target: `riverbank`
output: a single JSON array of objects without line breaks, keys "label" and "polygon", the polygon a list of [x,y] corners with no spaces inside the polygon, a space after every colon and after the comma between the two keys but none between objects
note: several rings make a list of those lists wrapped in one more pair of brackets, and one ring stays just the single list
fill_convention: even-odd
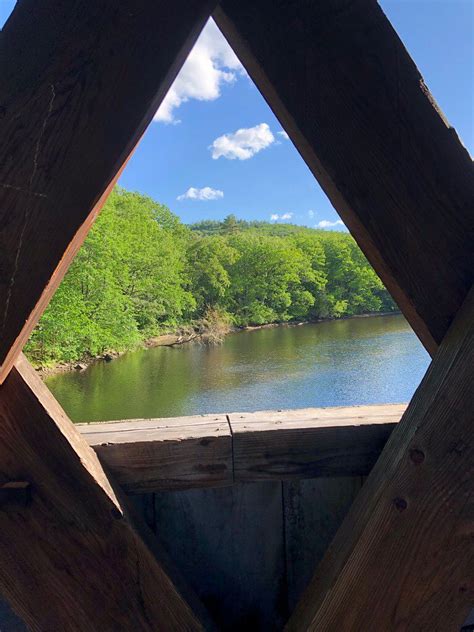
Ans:
[{"label": "riverbank", "polygon": [[210,413],[226,413],[230,411],[284,409],[407,401],[426,370],[429,358],[404,318],[399,315],[335,320],[316,324],[281,326],[239,331],[226,337],[221,345],[186,344],[175,348],[164,347],[142,348],[133,353],[128,353],[115,362],[97,362],[84,371],[72,371],[48,377],[45,383],[72,419],[77,422],[172,417]]},{"label": "riverbank", "polygon": [[149,338],[135,348],[120,352],[112,350],[93,357],[87,357],[77,361],[49,366],[35,366],[36,370],[43,379],[52,375],[75,371],[82,372],[94,364],[101,362],[109,362],[122,356],[140,349],[150,349],[158,347],[178,347],[192,343],[205,344],[220,344],[226,336],[233,333],[258,331],[264,329],[291,327],[297,327],[305,325],[327,322],[379,317],[400,315],[399,311],[395,312],[380,312],[363,314],[344,317],[338,319],[330,318],[302,321],[267,323],[260,325],[251,325],[243,327],[221,326],[218,332],[209,330],[189,327],[183,327],[174,332],[169,332]]}]

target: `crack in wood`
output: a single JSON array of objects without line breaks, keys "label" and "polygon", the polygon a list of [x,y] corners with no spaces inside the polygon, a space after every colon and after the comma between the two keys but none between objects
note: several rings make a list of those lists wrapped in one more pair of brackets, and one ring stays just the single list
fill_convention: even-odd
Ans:
[{"label": "crack in wood", "polygon": [[47,198],[47,195],[42,193],[31,191],[27,189],[24,189],[21,187],[10,184],[4,183],[0,183],[0,188],[10,189],[14,190],[18,192],[23,193],[34,196],[35,197]]},{"label": "crack in wood", "polygon": [[[24,215],[13,265],[13,271],[9,283],[5,305],[2,327],[2,338],[5,331],[13,289],[18,271],[20,257],[23,247],[24,238],[30,215],[30,207],[25,205]],[[33,169],[29,181],[29,185],[27,190],[31,195],[32,191],[32,186],[38,170],[38,160],[41,149],[42,142],[49,119],[51,115],[56,94],[55,88],[54,84],[50,84],[51,95],[49,100],[48,107],[35,148],[33,159]],[[4,184],[3,188],[9,188],[10,185]],[[20,187],[17,188],[21,191]]]}]

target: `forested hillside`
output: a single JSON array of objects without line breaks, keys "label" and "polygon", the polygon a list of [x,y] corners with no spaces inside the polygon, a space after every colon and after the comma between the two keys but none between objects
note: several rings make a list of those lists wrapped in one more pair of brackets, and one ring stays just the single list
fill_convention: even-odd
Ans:
[{"label": "forested hillside", "polygon": [[71,361],[112,350],[121,351],[135,347],[150,337],[188,325],[221,320],[237,326],[343,317],[362,313],[396,311],[396,306],[350,235],[344,233],[320,231],[292,225],[241,221],[230,215],[222,222],[206,221],[190,226],[183,225],[169,209],[147,197],[117,188],[110,197],[27,345],[27,354],[37,365]]}]

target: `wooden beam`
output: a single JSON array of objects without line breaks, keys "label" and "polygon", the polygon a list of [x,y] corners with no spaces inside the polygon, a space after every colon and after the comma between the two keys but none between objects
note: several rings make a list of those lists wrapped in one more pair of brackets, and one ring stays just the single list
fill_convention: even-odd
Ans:
[{"label": "wooden beam", "polygon": [[281,480],[327,476],[364,476],[370,472],[393,429],[405,410],[406,405],[380,405],[370,406],[310,409],[233,414],[229,415],[233,436],[234,470],[235,480]]},{"label": "wooden beam", "polygon": [[177,590],[168,572],[163,569],[137,529],[126,506],[104,472],[94,451],[88,446],[26,360],[22,356],[0,389],[0,485],[12,481],[24,481],[31,486],[30,501],[0,507],[0,593],[6,597],[31,630],[69,630],[73,631],[96,630],[200,630],[201,625],[188,604]]},{"label": "wooden beam", "polygon": [[136,420],[78,425],[78,428],[90,445],[94,448],[100,459],[125,491],[132,494],[204,487],[217,487],[233,484],[232,439],[230,429],[225,415],[204,415],[200,416],[147,420]]},{"label": "wooden beam", "polygon": [[176,0],[172,6],[163,0],[124,0],[120,2],[75,0],[66,4],[60,0],[23,0],[17,4],[0,37],[0,144],[2,151],[0,162],[0,382],[4,380],[32,330],[58,285],[112,187],[121,169],[155,113],[214,5],[214,0]]},{"label": "wooden beam", "polygon": [[407,405],[383,405],[305,409],[188,417],[78,424],[77,428],[96,452],[103,463],[126,492],[132,494],[199,488],[227,486],[239,481],[282,480],[308,478],[319,476],[362,476],[369,473]]},{"label": "wooden beam", "polygon": [[262,0],[222,0],[213,16],[338,212],[429,352],[433,355],[467,294],[473,281],[474,263],[474,172],[470,156],[436,105],[415,65],[376,0],[315,0],[311,2]]},{"label": "wooden beam", "polygon": [[288,625],[288,631],[363,630],[367,632],[385,630],[437,630],[446,632],[459,630],[474,602],[474,548],[472,544],[474,505],[474,443],[472,439],[474,416],[474,288],[443,342],[431,366],[343,523]]}]

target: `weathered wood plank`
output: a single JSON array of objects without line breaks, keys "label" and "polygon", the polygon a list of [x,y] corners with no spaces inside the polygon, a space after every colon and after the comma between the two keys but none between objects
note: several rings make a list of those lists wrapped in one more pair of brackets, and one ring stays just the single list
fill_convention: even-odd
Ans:
[{"label": "weathered wood plank", "polygon": [[288,630],[363,630],[367,632],[385,630],[432,630],[445,632],[459,630],[474,602],[474,549],[472,545],[474,504],[474,443],[471,438],[474,416],[474,288],[443,342],[431,366],[343,523],[288,625]]},{"label": "weathered wood plank", "polygon": [[365,475],[370,472],[394,427],[404,412],[406,405],[391,405],[306,409],[287,411],[265,411],[253,413],[241,413],[229,415],[233,436],[234,468],[235,480],[251,480],[309,478],[321,476],[340,476]]},{"label": "weathered wood plank", "polygon": [[219,630],[228,631],[259,630],[272,631],[281,630],[287,617],[281,482],[266,482],[249,484],[237,484],[229,488],[196,490],[156,494],[156,528],[163,545],[215,619]]},{"label": "weathered wood plank", "polygon": [[232,485],[233,481],[232,440],[229,426],[225,415],[204,415],[193,417],[174,418],[93,424],[79,424],[78,428],[95,450],[101,460],[113,474],[115,479],[127,493],[142,493],[166,490],[195,488],[210,486]]},{"label": "weathered wood plank", "polygon": [[414,63],[375,0],[340,0],[286,1],[221,0],[214,16],[218,24],[351,232],[428,350],[433,355],[474,281],[474,172],[470,156],[437,107]]},{"label": "weathered wood plank", "polygon": [[235,413],[228,415],[205,415],[185,417],[80,424],[76,426],[117,481],[129,494],[230,485],[236,480],[279,480],[320,476],[337,476],[364,475],[370,471],[390,434],[406,408],[404,404],[382,405]]},{"label": "weathered wood plank", "polygon": [[31,482],[32,491],[30,504],[5,507],[0,511],[0,590],[32,630],[71,630],[198,630],[202,627],[188,604],[178,592],[168,573],[164,571],[144,539],[146,532],[139,532],[126,504],[111,485],[96,455],[77,431],[58,404],[25,359],[21,357],[0,389],[0,484],[14,479]]},{"label": "weathered wood plank", "polygon": [[352,477],[323,478],[295,481],[287,481],[283,483],[286,564],[287,574],[288,610],[292,613],[313,575],[316,566],[321,560],[362,486],[363,477],[356,476]]},{"label": "weathered wood plank", "polygon": [[24,0],[19,2],[1,33],[0,46],[0,195],[0,384],[4,379],[82,242],[124,164],[152,118],[214,5],[213,0],[176,0],[172,7],[163,0],[124,0],[120,2],[74,0],[66,4],[60,0]]}]

